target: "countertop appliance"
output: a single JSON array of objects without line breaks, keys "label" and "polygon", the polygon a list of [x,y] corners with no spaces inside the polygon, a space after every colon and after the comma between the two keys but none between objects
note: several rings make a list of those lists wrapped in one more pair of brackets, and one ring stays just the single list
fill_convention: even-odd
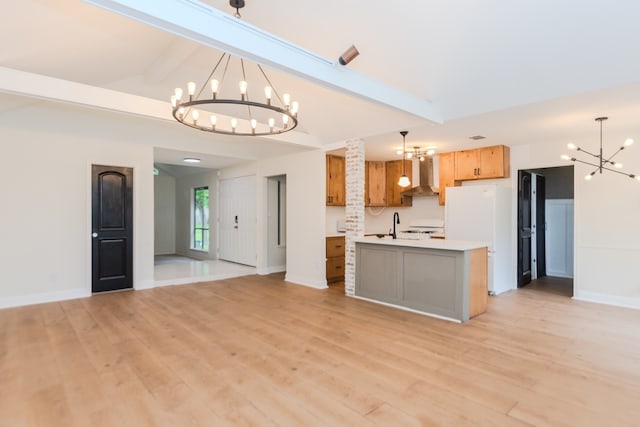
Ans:
[{"label": "countertop appliance", "polygon": [[444,231],[444,220],[440,219],[425,218],[419,219],[411,220],[407,229],[401,230],[397,232],[397,238],[401,239],[416,240],[428,239],[434,237],[442,235]]},{"label": "countertop appliance", "polygon": [[514,288],[513,284],[514,280],[511,241],[511,189],[507,187],[494,185],[471,185],[458,187],[447,187],[446,192],[445,219],[445,235],[447,239],[478,241],[486,242],[488,246],[488,289],[490,294],[495,295]]}]

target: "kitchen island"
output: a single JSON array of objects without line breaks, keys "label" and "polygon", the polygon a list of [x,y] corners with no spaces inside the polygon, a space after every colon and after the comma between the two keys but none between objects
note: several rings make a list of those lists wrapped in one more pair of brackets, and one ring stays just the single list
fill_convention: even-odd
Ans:
[{"label": "kitchen island", "polygon": [[442,239],[411,240],[371,237],[356,239],[356,272],[355,297],[454,321],[463,322],[485,311],[487,300],[487,243]]}]

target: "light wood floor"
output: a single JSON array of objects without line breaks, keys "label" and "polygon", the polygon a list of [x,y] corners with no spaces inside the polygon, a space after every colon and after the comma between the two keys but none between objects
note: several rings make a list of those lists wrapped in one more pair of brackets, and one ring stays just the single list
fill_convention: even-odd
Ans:
[{"label": "light wood floor", "polygon": [[322,291],[286,284],[278,276],[251,276],[201,284],[159,288],[143,291],[107,294],[79,300],[0,310],[0,426],[139,426],[310,425],[348,426],[371,425],[394,426],[440,425],[459,426],[638,426],[640,422],[640,311],[574,301],[566,297],[526,288],[489,299],[488,312],[462,325],[447,322],[344,297],[338,287]]}]

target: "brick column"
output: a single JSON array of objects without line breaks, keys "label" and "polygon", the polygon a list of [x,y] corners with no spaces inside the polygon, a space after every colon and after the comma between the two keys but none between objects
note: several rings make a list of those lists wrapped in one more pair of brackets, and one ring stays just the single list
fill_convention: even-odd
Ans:
[{"label": "brick column", "polygon": [[364,174],[365,166],[365,162],[364,141],[360,139],[346,141],[346,209],[345,213],[346,219],[345,225],[346,229],[345,250],[345,294],[353,297],[355,288],[355,264],[356,260],[355,247],[355,239],[364,236],[364,221],[365,217],[364,206],[364,186],[365,178]]}]

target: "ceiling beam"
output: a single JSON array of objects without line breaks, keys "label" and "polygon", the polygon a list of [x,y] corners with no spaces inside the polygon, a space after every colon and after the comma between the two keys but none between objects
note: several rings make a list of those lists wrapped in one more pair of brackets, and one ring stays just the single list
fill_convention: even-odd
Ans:
[{"label": "ceiling beam", "polygon": [[[169,102],[70,81],[18,70],[0,66],[0,92],[57,102],[69,103],[88,107],[134,115],[177,123],[171,115],[171,106]],[[318,148],[323,145],[315,138],[303,132],[290,131],[286,135],[260,136],[262,138],[314,148]]]},{"label": "ceiling beam", "polygon": [[195,0],[164,0],[160,3],[156,0],[83,0],[86,2],[131,18],[174,34],[252,61],[300,78],[325,88],[345,94],[365,101],[392,108],[438,124],[442,123],[442,116],[431,102],[399,90],[373,78],[320,56],[212,7]]}]

